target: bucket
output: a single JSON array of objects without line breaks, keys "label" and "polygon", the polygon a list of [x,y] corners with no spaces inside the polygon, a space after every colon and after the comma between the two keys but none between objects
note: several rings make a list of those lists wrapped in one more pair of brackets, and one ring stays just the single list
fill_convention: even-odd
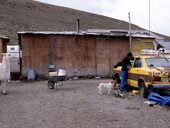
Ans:
[{"label": "bucket", "polygon": [[58,74],[58,76],[65,76],[66,75],[66,71],[63,69],[59,69]]},{"label": "bucket", "polygon": [[29,69],[27,73],[27,80],[33,80],[34,82],[36,75],[35,70],[33,69]]}]

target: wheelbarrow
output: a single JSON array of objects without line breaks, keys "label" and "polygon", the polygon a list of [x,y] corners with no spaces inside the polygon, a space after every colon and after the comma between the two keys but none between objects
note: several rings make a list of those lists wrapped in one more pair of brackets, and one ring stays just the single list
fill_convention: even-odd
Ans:
[{"label": "wheelbarrow", "polygon": [[48,88],[50,89],[54,89],[54,87],[63,86],[63,81],[65,81],[65,76],[49,76],[48,79]]},{"label": "wheelbarrow", "polygon": [[58,73],[57,71],[50,71],[48,77],[48,88],[50,89],[54,89],[55,85],[57,88],[59,86],[63,86],[63,81],[65,81],[66,77],[66,71],[62,69],[59,69]]}]

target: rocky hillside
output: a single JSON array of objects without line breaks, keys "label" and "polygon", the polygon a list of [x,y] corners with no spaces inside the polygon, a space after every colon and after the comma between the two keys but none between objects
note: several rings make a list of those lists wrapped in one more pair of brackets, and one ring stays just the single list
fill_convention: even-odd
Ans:
[{"label": "rocky hillside", "polygon": [[[30,0],[0,0],[0,36],[5,36],[9,37],[11,41],[10,43],[13,44],[17,44],[18,40],[17,31],[72,31],[76,30],[76,19],[80,19],[80,26],[82,30],[91,29],[128,29],[128,23],[123,21],[103,16],[85,12],[67,8],[63,7],[50,5]],[[135,25],[132,25],[132,29],[143,29]]]}]

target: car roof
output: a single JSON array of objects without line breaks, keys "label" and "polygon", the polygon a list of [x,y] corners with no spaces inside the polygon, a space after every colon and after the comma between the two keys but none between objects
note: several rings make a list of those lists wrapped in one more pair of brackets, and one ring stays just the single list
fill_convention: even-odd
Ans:
[{"label": "car roof", "polygon": [[141,55],[139,56],[133,56],[136,58],[145,58],[143,59],[148,58],[164,58],[161,56],[155,55],[157,56],[149,55]]},{"label": "car roof", "polygon": [[156,56],[154,56],[142,55],[138,56],[135,56],[135,58],[151,58]]}]

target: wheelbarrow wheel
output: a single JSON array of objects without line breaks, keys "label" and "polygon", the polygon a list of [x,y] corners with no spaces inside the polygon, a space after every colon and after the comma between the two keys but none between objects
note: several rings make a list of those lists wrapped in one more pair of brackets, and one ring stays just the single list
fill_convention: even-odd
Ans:
[{"label": "wheelbarrow wheel", "polygon": [[48,81],[48,88],[50,89],[54,89],[54,82],[50,81],[49,83]]}]

